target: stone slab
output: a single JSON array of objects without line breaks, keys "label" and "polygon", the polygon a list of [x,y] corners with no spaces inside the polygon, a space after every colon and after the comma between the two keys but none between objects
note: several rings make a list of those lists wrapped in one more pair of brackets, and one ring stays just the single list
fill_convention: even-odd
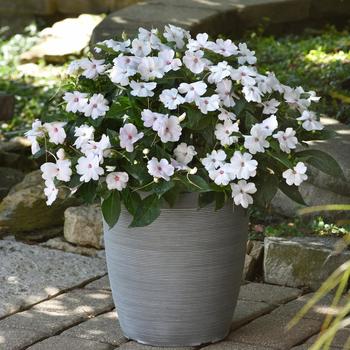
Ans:
[{"label": "stone slab", "polygon": [[110,311],[114,308],[111,292],[105,291],[96,291],[90,290],[78,289],[76,290],[62,294],[56,297],[38,304],[26,311],[20,312],[0,320],[0,329],[9,329],[14,328],[44,332],[47,337],[52,336],[69,328],[96,315]]},{"label": "stone slab", "polygon": [[81,284],[106,273],[105,260],[100,258],[92,258],[50,249],[39,246],[30,245],[8,240],[0,240],[0,310],[0,318],[45,299],[67,289],[81,285]]},{"label": "stone slab", "polygon": [[30,350],[73,350],[111,350],[115,348],[111,345],[84,339],[74,338],[62,336],[56,336],[47,339],[34,345],[26,349]]},{"label": "stone slab", "polygon": [[117,346],[127,341],[123,334],[118,321],[116,311],[112,311],[98,316],[77,325],[77,326],[70,328],[62,333],[62,335],[97,341]]},{"label": "stone slab", "polygon": [[[340,329],[336,334],[331,344],[331,346],[337,348],[347,350],[350,348],[348,347],[345,348],[344,346],[350,337],[350,330],[348,329]],[[318,335],[316,335],[312,337],[305,343],[309,346],[315,343],[318,338]]]},{"label": "stone slab", "polygon": [[108,275],[89,283],[84,287],[87,289],[106,290],[111,290],[109,279]]},{"label": "stone slab", "polygon": [[45,333],[42,333],[39,331],[12,328],[0,329],[0,350],[20,350],[30,345],[36,341],[45,338]]},{"label": "stone slab", "polygon": [[290,315],[284,318],[275,316],[271,314],[261,317],[238,329],[231,332],[229,339],[236,342],[246,343],[258,346],[264,346],[282,350],[289,349],[294,346],[301,343],[319,331],[322,322],[308,319],[301,320],[293,329],[287,331],[286,327],[291,318]]},{"label": "stone slab", "polygon": [[218,343],[207,346],[203,348],[200,349],[203,350],[271,350],[274,348],[262,346],[256,346],[242,343],[238,343],[230,341],[224,341]]},{"label": "stone slab", "polygon": [[241,287],[238,299],[241,300],[260,302],[263,302],[268,304],[275,305],[282,304],[293,299],[297,298],[301,293],[300,289],[286,287],[267,284],[255,283],[249,283]]},{"label": "stone slab", "polygon": [[172,348],[166,347],[157,347],[146,345],[140,344],[136,342],[132,341],[130,341],[118,347],[118,350],[192,350],[196,349],[193,347],[170,347]]}]

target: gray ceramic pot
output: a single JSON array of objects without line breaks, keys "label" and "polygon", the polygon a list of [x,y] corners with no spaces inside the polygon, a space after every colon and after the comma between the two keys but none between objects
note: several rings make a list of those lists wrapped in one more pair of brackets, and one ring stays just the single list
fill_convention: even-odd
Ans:
[{"label": "gray ceramic pot", "polygon": [[116,226],[110,231],[105,224],[105,243],[109,276],[113,295],[121,327],[125,336],[141,343],[159,346],[193,346],[218,341],[224,338],[229,332],[240,286],[244,261],[248,222],[245,212],[241,209],[227,205],[216,213],[211,206],[198,210],[196,194],[184,194],[175,208],[162,210],[159,218],[149,226],[140,228],[127,228],[132,218],[124,209]]}]

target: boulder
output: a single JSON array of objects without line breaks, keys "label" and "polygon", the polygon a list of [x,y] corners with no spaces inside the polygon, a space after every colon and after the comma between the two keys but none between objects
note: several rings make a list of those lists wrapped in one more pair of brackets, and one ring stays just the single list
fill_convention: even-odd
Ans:
[{"label": "boulder", "polygon": [[85,206],[74,207],[66,209],[64,215],[65,219],[64,224],[64,236],[67,241],[82,246],[93,247],[99,249],[103,247],[103,226],[101,209],[99,205],[92,205],[88,206],[84,205]]},{"label": "boulder", "polygon": [[317,290],[330,274],[343,263],[350,259],[350,251],[347,250],[340,252],[336,249],[338,240],[336,238],[314,237],[280,238],[274,237],[265,237],[264,270],[264,280],[268,283],[300,288],[308,288],[312,290]]},{"label": "boulder", "polygon": [[262,273],[262,264],[263,260],[264,246],[262,242],[258,241],[248,240],[247,245],[244,268],[243,271],[243,280],[253,281],[261,277]]},{"label": "boulder", "polygon": [[23,180],[24,175],[22,172],[16,169],[4,167],[0,167],[0,200],[5,197],[8,193],[11,187]]},{"label": "boulder", "polygon": [[41,177],[41,172],[38,170],[28,174],[24,177],[23,181],[14,186],[0,204],[0,234],[6,233],[28,232],[63,225],[64,211],[67,207],[78,204],[77,199],[68,196],[65,190],[60,191],[57,199],[52,206],[47,206],[44,191],[44,182]]}]

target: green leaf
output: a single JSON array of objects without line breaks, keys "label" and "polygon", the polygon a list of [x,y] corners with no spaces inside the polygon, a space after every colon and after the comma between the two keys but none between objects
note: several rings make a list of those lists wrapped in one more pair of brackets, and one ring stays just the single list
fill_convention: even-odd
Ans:
[{"label": "green leaf", "polygon": [[173,187],[172,189],[165,193],[164,194],[162,198],[164,198],[171,208],[172,207],[174,206],[179,195],[179,191],[178,187]]},{"label": "green leaf", "polygon": [[110,193],[110,195],[102,202],[102,206],[101,206],[104,219],[106,221],[110,228],[112,228],[117,222],[119,218],[121,210],[121,206],[120,197],[119,193],[115,190]]},{"label": "green leaf", "polygon": [[327,174],[336,177],[342,177],[345,181],[345,176],[341,168],[336,160],[331,156],[329,154],[319,150],[309,149],[311,150],[306,150],[294,153],[297,158],[304,158],[307,163]]},{"label": "green leaf", "polygon": [[175,186],[175,184],[174,182],[170,180],[170,181],[161,180],[153,186],[153,192],[155,193],[160,197],[165,193]]},{"label": "green leaf", "polygon": [[109,138],[110,142],[112,146],[119,147],[119,141],[118,143],[119,135],[115,130],[107,129],[107,134]]},{"label": "green leaf", "polygon": [[227,199],[227,196],[225,192],[216,192],[215,195],[215,209],[216,211],[219,210],[224,207],[225,204]]},{"label": "green leaf", "polygon": [[188,175],[188,177],[186,178],[181,177],[180,180],[187,190],[191,192],[208,192],[212,190],[209,185],[205,180],[205,179],[198,175]]},{"label": "green leaf", "polygon": [[255,183],[257,187],[257,191],[255,195],[254,196],[254,202],[259,206],[266,208],[269,204],[275,195],[277,191],[278,187],[278,181],[277,177],[271,174],[263,174],[260,179],[256,179]]},{"label": "green leaf", "polygon": [[296,202],[303,205],[307,205],[302,197],[302,196],[299,191],[297,186],[290,186],[283,182],[282,181],[279,185],[280,190],[291,199]]},{"label": "green leaf", "polygon": [[199,208],[202,208],[214,202],[215,198],[215,193],[213,192],[203,192],[205,193],[200,193],[198,197],[198,204]]},{"label": "green leaf", "polygon": [[131,215],[135,215],[136,211],[140,204],[141,204],[142,200],[140,196],[136,191],[131,191],[129,188],[125,188],[122,192],[122,197],[123,203],[125,207]]},{"label": "green leaf", "polygon": [[77,195],[83,199],[83,201],[89,204],[91,204],[95,202],[96,196],[97,191],[98,183],[97,181],[91,181],[87,183],[85,183],[81,186],[77,192]]},{"label": "green leaf", "polygon": [[132,222],[131,221],[130,227],[141,227],[146,226],[150,224],[157,219],[160,214],[161,210],[160,205],[160,200],[156,194],[152,194],[142,200],[140,205],[137,209]]}]

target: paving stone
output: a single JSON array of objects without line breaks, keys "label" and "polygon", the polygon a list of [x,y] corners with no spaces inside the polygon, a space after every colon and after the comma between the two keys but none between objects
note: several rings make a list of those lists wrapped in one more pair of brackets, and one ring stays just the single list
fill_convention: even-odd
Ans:
[{"label": "paving stone", "polygon": [[118,346],[118,350],[193,350],[196,348],[190,347],[157,347],[146,345],[140,344],[136,342],[132,341],[129,342],[124,344],[119,347]]},{"label": "paving stone", "polygon": [[265,346],[283,350],[288,349],[295,345],[299,344],[320,330],[321,322],[309,319],[302,320],[292,329],[288,331],[286,327],[292,316],[284,317],[277,317],[271,314],[261,317],[238,329],[231,332],[228,339],[237,342],[247,343],[258,346]]},{"label": "paving stone", "polygon": [[0,321],[0,329],[16,328],[18,329],[39,330],[49,336],[51,336],[70,327],[101,313],[110,311],[114,306],[111,293],[107,291],[99,291],[79,289],[58,296],[49,300],[43,302],[36,305],[30,309],[10,316]]},{"label": "paving stone", "polygon": [[100,258],[92,258],[50,249],[39,246],[25,244],[14,241],[4,240],[0,240],[0,310],[0,317],[2,317],[45,299],[67,289],[78,286],[81,284],[106,273],[105,260]]},{"label": "paving stone", "polygon": [[54,336],[27,348],[29,350],[80,350],[84,349],[85,350],[111,350],[115,348],[108,344],[106,344],[89,340],[82,339],[62,336]]},{"label": "paving stone", "polygon": [[207,346],[203,348],[200,349],[203,350],[272,350],[273,348],[263,346],[256,346],[242,343],[238,343],[229,341],[225,341]]},{"label": "paving stone", "polygon": [[69,329],[62,333],[62,335],[76,337],[85,339],[89,340],[93,340],[114,345],[119,345],[127,341],[123,334],[118,321],[116,311],[112,311],[98,316]]},{"label": "paving stone", "polygon": [[235,329],[244,324],[256,318],[273,310],[275,306],[262,302],[238,300],[234,314],[232,324],[232,329]]},{"label": "paving stone", "polygon": [[30,345],[36,341],[45,338],[45,333],[40,333],[40,331],[27,330],[21,329],[10,328],[6,329],[0,329],[0,350],[19,350],[24,348]]},{"label": "paving stone", "polygon": [[249,283],[241,287],[238,299],[251,301],[264,302],[269,304],[276,305],[281,304],[296,298],[302,293],[299,289],[286,287],[267,284],[255,283]]},{"label": "paving stone", "polygon": [[111,290],[109,279],[108,275],[91,282],[85,286],[86,289],[90,289],[105,290]]},{"label": "paving stone", "polygon": [[[350,336],[350,330],[348,329],[342,329],[337,332],[331,344],[332,347],[340,348],[345,350],[349,350],[350,348],[348,345],[345,349],[344,347]],[[318,335],[315,335],[308,340],[305,345],[309,345],[309,346],[315,343],[318,338]]]}]

